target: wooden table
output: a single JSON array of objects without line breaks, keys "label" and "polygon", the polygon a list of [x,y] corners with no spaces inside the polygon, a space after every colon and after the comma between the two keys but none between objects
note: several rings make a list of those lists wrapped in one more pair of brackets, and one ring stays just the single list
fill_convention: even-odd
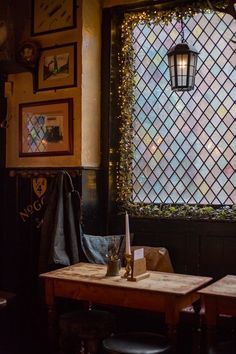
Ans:
[{"label": "wooden table", "polygon": [[[161,312],[165,314],[165,321],[168,327],[169,335],[173,337],[179,320],[179,314],[182,309],[201,298],[197,291],[208,283],[212,278],[208,277],[149,271],[151,277],[135,282],[128,281],[120,276],[110,277],[106,277],[106,266],[102,265],[86,263],[79,263],[74,265],[39,275],[45,282],[45,299],[48,307],[49,321],[49,334],[52,340],[54,335],[56,315],[55,306],[55,297],[61,297],[88,301],[95,303],[141,309]],[[119,274],[123,275],[125,271],[122,269]]]},{"label": "wooden table", "polygon": [[223,278],[200,290],[197,292],[201,295],[205,308],[205,313],[207,329],[207,335],[208,347],[214,343],[216,338],[216,334],[217,322],[219,314],[223,314],[227,315],[236,316],[236,275],[228,275]]}]

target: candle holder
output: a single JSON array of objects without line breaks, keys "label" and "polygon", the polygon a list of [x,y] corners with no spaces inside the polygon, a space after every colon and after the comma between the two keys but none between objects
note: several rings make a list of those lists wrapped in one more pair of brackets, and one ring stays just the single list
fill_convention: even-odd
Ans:
[{"label": "candle holder", "polygon": [[131,275],[132,267],[132,255],[130,254],[125,254],[125,272],[123,277],[128,279]]}]

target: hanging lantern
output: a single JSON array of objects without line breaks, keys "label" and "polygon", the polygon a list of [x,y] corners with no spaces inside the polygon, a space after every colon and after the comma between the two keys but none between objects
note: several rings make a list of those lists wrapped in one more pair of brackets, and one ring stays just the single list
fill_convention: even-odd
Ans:
[{"label": "hanging lantern", "polygon": [[194,48],[190,46],[184,41],[183,26],[183,22],[181,21],[182,24],[181,29],[182,38],[182,42],[171,48],[167,51],[171,83],[171,87],[173,91],[189,91],[194,88],[197,63],[198,52]]}]

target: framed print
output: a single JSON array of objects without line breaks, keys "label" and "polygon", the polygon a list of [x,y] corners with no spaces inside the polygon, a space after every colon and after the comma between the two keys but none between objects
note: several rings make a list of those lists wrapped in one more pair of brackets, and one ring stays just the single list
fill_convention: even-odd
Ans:
[{"label": "framed print", "polygon": [[71,29],[76,27],[76,0],[55,0],[51,1],[47,0],[32,0],[32,30],[31,32],[32,36],[47,34],[52,32],[66,30]]},{"label": "framed print", "polygon": [[45,48],[41,50],[41,55],[39,61],[36,84],[36,91],[64,88],[69,87],[73,87],[77,85],[77,70],[76,66],[77,48],[77,43],[70,43],[65,45]]},{"label": "framed print", "polygon": [[49,101],[28,103],[23,103],[19,105],[19,156],[28,157],[34,156],[55,155],[68,155],[73,153],[73,132],[72,128],[73,118],[73,100],[71,97],[66,99],[62,99]]}]

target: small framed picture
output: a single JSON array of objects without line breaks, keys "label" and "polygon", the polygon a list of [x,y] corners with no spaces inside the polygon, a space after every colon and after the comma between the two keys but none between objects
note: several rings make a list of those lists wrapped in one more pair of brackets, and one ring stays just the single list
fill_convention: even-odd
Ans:
[{"label": "small framed picture", "polygon": [[31,32],[32,36],[47,34],[53,32],[66,30],[76,28],[76,0],[55,0],[51,1],[47,0],[32,0],[32,28]]},{"label": "small framed picture", "polygon": [[40,48],[38,43],[36,42],[30,41],[26,41],[22,43],[21,43],[16,55],[16,58],[18,62],[24,66],[34,69],[38,63],[40,52]]},{"label": "small framed picture", "polygon": [[39,61],[36,83],[36,91],[40,91],[47,90],[64,88],[69,87],[73,87],[77,85],[77,68],[76,64],[77,52],[77,43],[70,43],[65,45],[59,46],[50,47],[42,49]]},{"label": "small framed picture", "polygon": [[68,155],[73,153],[73,98],[67,98],[65,99],[54,100],[41,102],[23,103],[19,105],[19,156],[26,157],[52,155]]}]

